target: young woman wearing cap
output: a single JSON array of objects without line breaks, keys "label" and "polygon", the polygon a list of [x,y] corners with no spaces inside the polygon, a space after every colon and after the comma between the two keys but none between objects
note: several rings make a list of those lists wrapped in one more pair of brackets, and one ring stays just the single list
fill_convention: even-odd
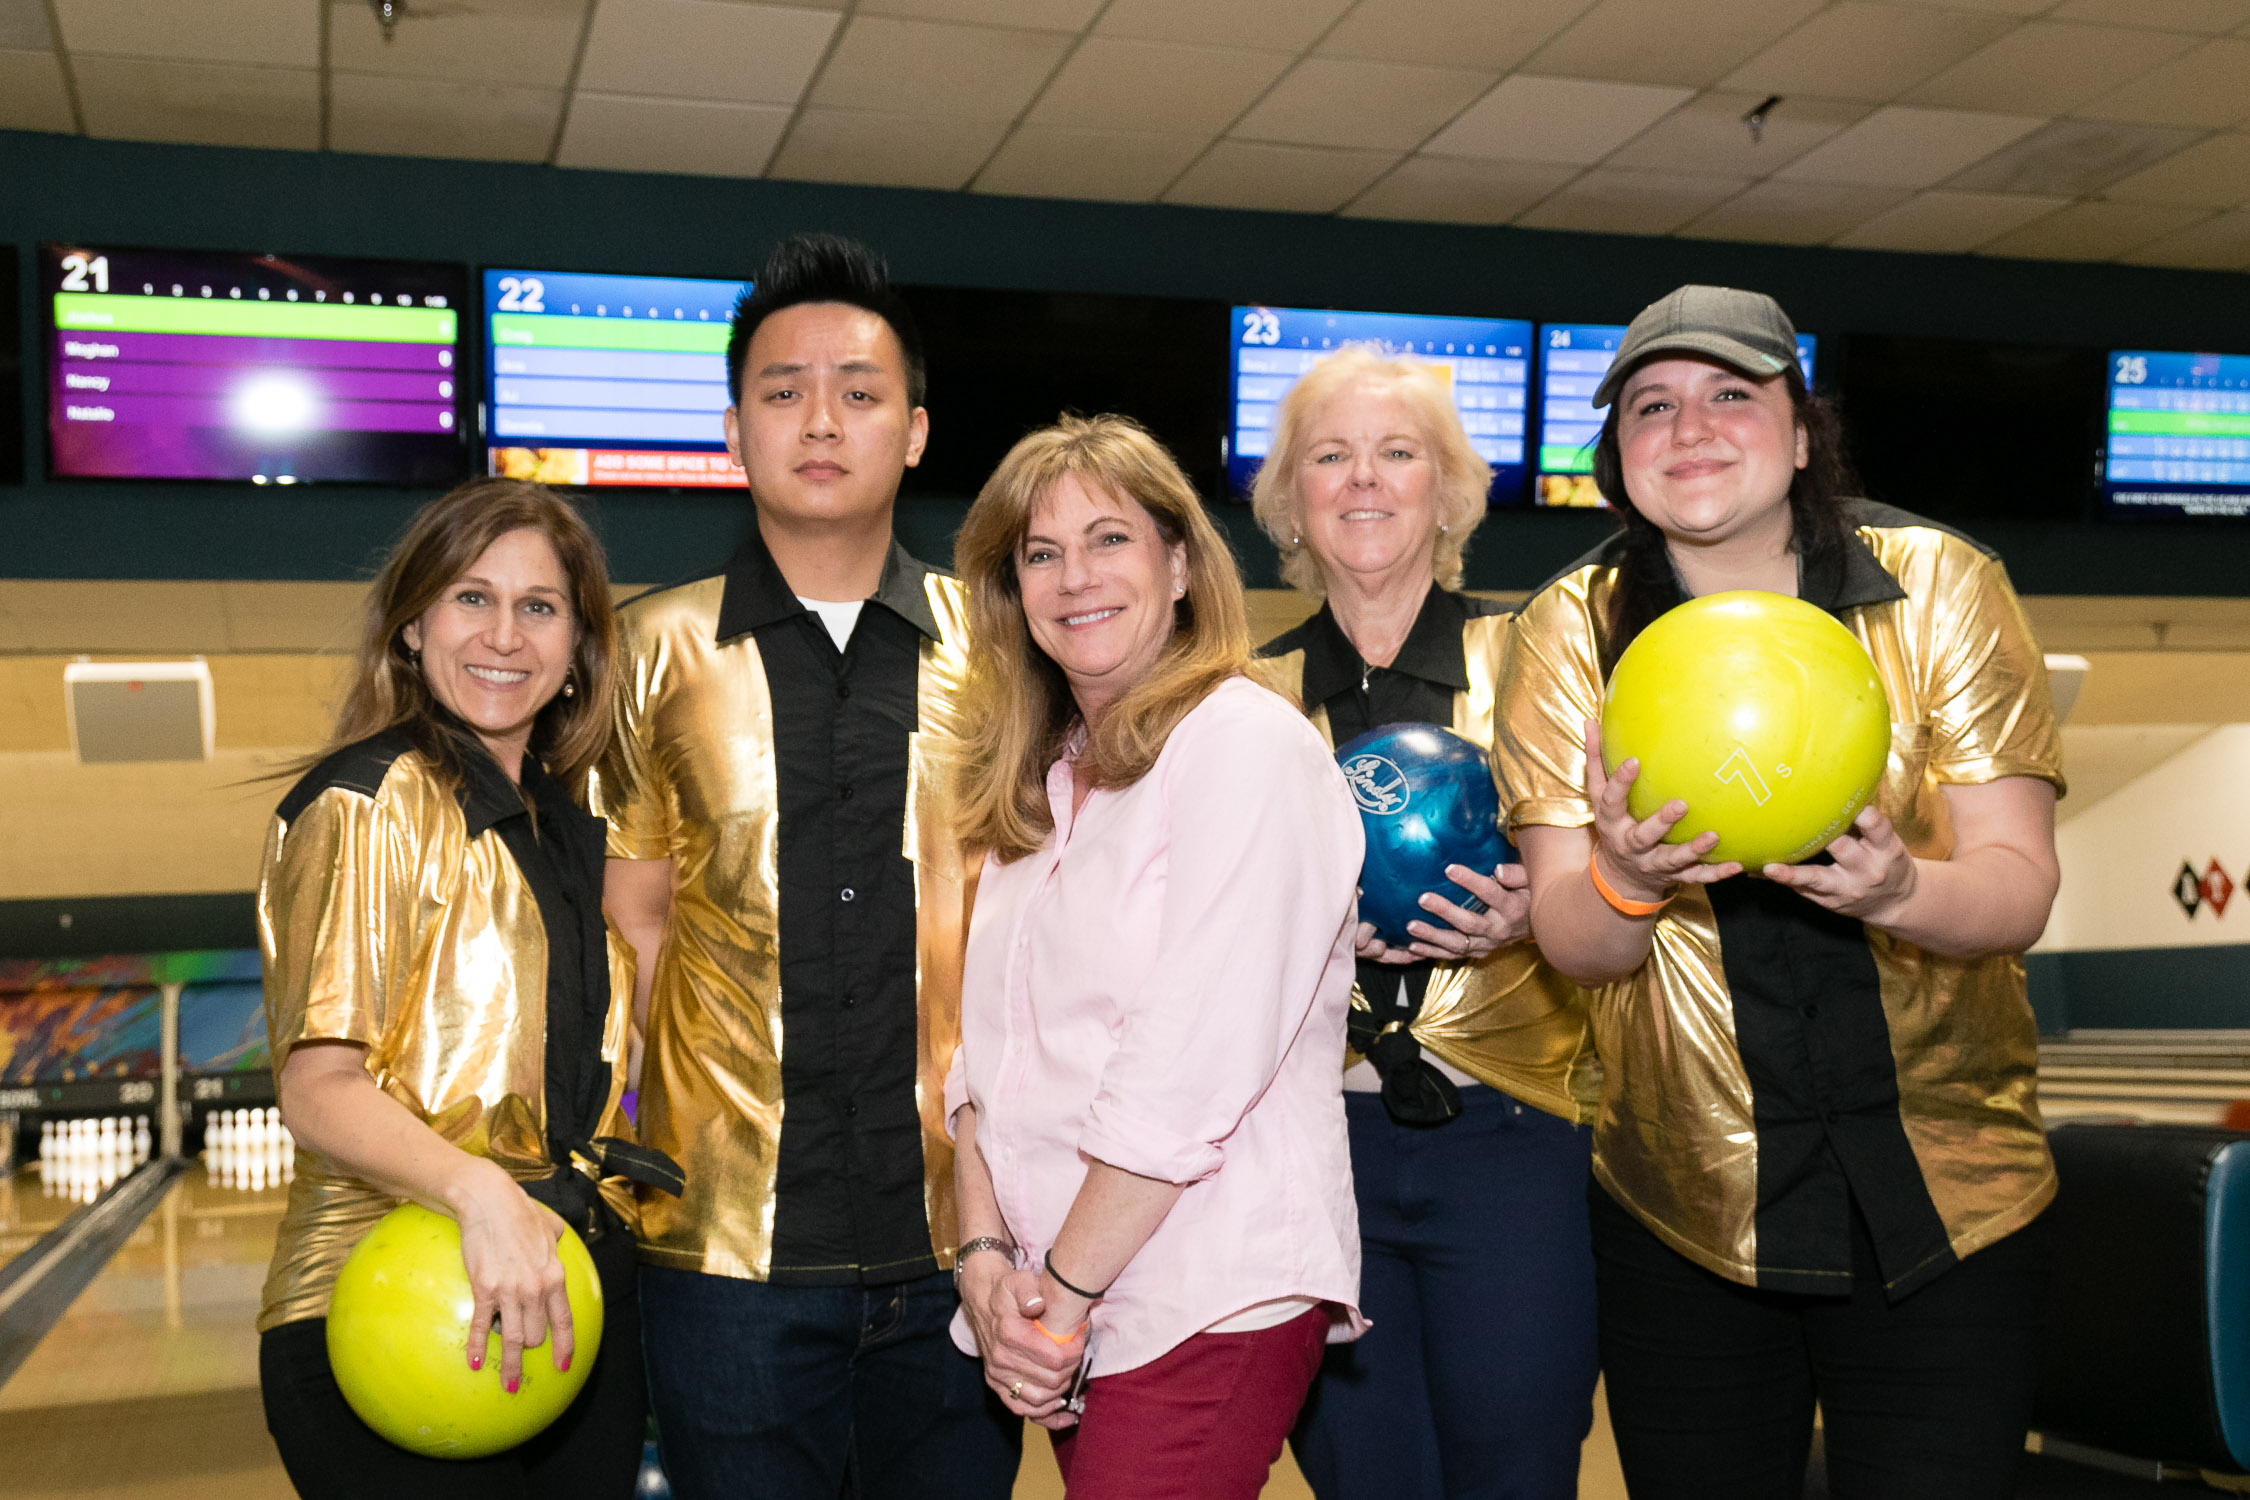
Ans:
[{"label": "young woman wearing cap", "polygon": [[[2050,1242],[2040,1216],[2056,1187],[2035,1098],[2036,1035],[2019,956],[2040,934],[2059,878],[2052,829],[2061,758],[2042,660],[1998,558],[1966,537],[1910,514],[1847,497],[1839,425],[1798,374],[1791,323],[1769,297],[1685,286],[1636,317],[1594,402],[1609,407],[1594,470],[1621,532],[1525,603],[1502,666],[1495,754],[1531,879],[1533,930],[1548,961],[1588,985],[1605,1077],[1591,1196],[1605,1381],[1621,1458],[1634,1496],[1798,1497],[1817,1403],[1836,1495],[1997,1497],[2011,1493],[2031,1401]],[[1827,608],[1868,647],[1892,704],[1892,754],[1875,801],[1820,862],[1750,872],[1698,863],[1717,835],[1674,846],[1661,837],[1695,810],[1676,801],[1639,823],[1625,809],[1635,761],[1605,777],[1596,722],[1608,670],[1642,627],[1687,597],[1742,587],[1792,594]]]}]

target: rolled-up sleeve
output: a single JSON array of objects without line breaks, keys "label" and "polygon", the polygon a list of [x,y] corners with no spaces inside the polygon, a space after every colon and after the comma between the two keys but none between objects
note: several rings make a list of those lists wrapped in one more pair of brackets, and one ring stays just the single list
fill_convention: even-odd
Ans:
[{"label": "rolled-up sleeve", "polygon": [[277,1072],[293,1045],[306,1040],[343,1040],[375,1048],[387,1027],[386,960],[396,952],[407,892],[393,876],[390,822],[374,798],[353,789],[331,788],[317,796],[286,824],[277,819],[270,836],[258,895],[269,1045]]},{"label": "rolled-up sleeve", "polygon": [[1180,1184],[1207,1178],[1222,1167],[1225,1141],[1276,1075],[1285,1053],[1306,1020],[1341,934],[1352,920],[1362,851],[1360,823],[1340,774],[1308,725],[1282,713],[1275,707],[1188,726],[1152,774],[1163,776],[1168,845],[1156,955],[1146,981],[1124,1006],[1121,1033],[1088,1113],[1079,1144],[1086,1155],[1139,1175]]},{"label": "rolled-up sleeve", "polygon": [[666,665],[663,643],[641,634],[630,611],[620,619],[620,677],[609,744],[590,782],[591,809],[608,821],[607,856],[612,859],[649,860],[668,858],[674,853],[674,802],[651,744],[650,719]]},{"label": "rolled-up sleeve", "polygon": [[1581,577],[1548,586],[1527,602],[1509,634],[1496,692],[1492,766],[1502,794],[1503,820],[1511,832],[1527,825],[1583,827],[1594,821],[1585,785],[1584,722],[1600,715],[1604,683]]}]

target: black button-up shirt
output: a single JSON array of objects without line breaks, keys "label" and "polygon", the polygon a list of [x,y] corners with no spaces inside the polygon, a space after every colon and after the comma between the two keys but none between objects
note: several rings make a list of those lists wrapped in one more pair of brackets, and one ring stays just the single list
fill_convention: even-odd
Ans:
[{"label": "black button-up shirt", "polygon": [[783,1285],[900,1281],[938,1269],[930,1244],[917,1096],[916,916],[914,866],[903,853],[910,738],[918,726],[917,688],[921,639],[940,635],[921,583],[925,570],[897,550],[841,652],[819,617],[802,605],[761,543],[753,539],[727,569],[717,635],[754,634],[771,693],[779,802],[778,842],[783,1104],[770,1280]]}]

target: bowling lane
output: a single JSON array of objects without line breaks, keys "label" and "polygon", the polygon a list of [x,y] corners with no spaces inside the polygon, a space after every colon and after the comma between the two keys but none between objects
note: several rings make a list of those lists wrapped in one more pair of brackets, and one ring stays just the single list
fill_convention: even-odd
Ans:
[{"label": "bowling lane", "polygon": [[[191,1165],[0,1391],[0,1492],[13,1500],[206,1500],[284,1500],[292,1494],[265,1430],[258,1400],[254,1323],[261,1285],[287,1194],[278,1168],[253,1175],[247,1161]],[[36,1163],[0,1182],[0,1262],[28,1247],[77,1207],[64,1182],[43,1181]]]}]

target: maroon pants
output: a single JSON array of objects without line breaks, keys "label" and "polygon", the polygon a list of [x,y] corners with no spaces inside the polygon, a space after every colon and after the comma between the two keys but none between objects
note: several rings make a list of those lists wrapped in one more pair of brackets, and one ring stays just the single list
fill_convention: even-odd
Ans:
[{"label": "maroon pants", "polygon": [[1320,1365],[1330,1319],[1326,1309],[1314,1308],[1282,1325],[1249,1333],[1195,1335],[1148,1365],[1090,1381],[1078,1426],[1054,1434],[1053,1448],[1069,1500],[1257,1500]]}]

